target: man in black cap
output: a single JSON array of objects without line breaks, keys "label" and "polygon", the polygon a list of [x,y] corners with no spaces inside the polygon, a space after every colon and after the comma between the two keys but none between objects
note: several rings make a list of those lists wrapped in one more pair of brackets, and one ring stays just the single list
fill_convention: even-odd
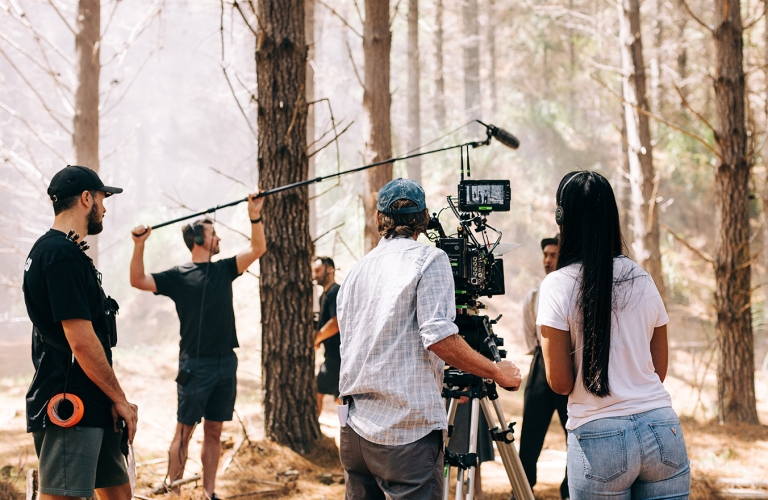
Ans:
[{"label": "man in black cap", "polygon": [[[530,486],[533,487],[537,481],[537,464],[553,414],[557,412],[564,431],[567,418],[567,408],[568,396],[557,394],[550,387],[546,379],[545,366],[541,348],[541,333],[536,321],[539,299],[538,301],[538,286],[528,292],[524,300],[523,310],[525,342],[529,351],[533,356],[524,395],[523,421],[520,438],[520,458]],[[556,270],[559,250],[559,236],[544,238],[541,242],[544,272],[548,274]],[[565,499],[569,497],[567,471],[560,488],[561,498]]]},{"label": "man in black cap", "polygon": [[117,426],[119,420],[125,421],[128,442],[132,442],[137,425],[137,406],[128,402],[111,366],[111,349],[117,342],[115,316],[118,309],[117,303],[105,294],[101,286],[101,276],[84,250],[88,248],[81,236],[101,233],[105,210],[103,202],[106,197],[122,192],[120,188],[105,186],[94,171],[80,166],[68,166],[53,176],[48,190],[55,216],[52,228],[35,242],[25,264],[23,288],[27,311],[33,324],[32,355],[35,374],[27,395],[27,430],[32,433],[39,462],[40,495],[43,500],[65,497],[94,497],[94,489],[102,500],[129,500],[132,495],[125,461],[121,452],[121,433]]}]

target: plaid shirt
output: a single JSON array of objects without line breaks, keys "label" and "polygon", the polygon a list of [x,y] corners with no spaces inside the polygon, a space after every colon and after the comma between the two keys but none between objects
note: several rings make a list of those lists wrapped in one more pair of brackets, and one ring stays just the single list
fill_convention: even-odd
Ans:
[{"label": "plaid shirt", "polygon": [[338,293],[337,310],[341,341],[340,395],[353,397],[349,412],[348,425],[367,441],[384,445],[402,445],[414,442],[434,430],[447,429],[446,411],[441,396],[444,362],[427,347],[459,332],[455,323],[455,290],[450,263],[444,251],[415,241],[411,238],[381,239],[378,246],[357,263],[346,278]]}]

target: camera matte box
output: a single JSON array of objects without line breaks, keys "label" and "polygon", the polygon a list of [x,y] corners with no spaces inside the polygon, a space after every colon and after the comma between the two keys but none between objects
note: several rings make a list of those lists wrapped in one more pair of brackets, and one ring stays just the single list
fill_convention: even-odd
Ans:
[{"label": "camera matte box", "polygon": [[458,186],[459,210],[463,212],[477,212],[510,211],[511,189],[509,180],[462,180]]}]

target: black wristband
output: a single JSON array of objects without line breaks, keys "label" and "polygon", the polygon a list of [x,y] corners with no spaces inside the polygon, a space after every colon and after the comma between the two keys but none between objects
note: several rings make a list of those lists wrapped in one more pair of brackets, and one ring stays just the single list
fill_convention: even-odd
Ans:
[{"label": "black wristband", "polygon": [[262,217],[260,217],[256,219],[252,219],[249,221],[253,224],[256,224],[262,222]]}]

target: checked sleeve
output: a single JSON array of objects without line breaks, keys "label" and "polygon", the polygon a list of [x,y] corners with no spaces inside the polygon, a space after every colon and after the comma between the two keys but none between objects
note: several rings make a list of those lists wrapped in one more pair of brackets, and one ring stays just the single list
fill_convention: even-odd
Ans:
[{"label": "checked sleeve", "polygon": [[418,284],[416,293],[417,319],[419,327],[419,333],[424,347],[428,348],[432,345],[458,332],[458,327],[454,322],[456,313],[454,281],[448,257],[443,251],[439,251],[436,257],[428,261]]}]

